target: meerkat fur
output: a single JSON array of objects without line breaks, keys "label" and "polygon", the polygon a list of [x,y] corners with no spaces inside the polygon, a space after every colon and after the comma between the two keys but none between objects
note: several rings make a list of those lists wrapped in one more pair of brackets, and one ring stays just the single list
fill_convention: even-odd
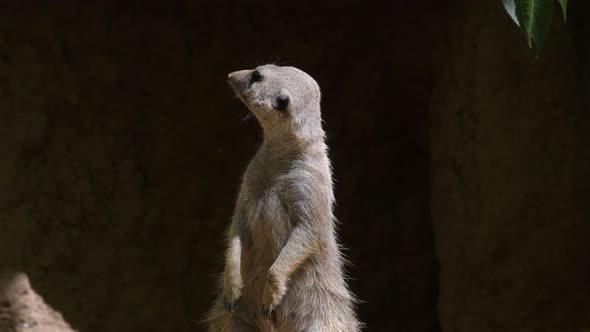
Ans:
[{"label": "meerkat fur", "polygon": [[313,78],[297,68],[265,65],[251,70],[241,70],[228,75],[228,82],[241,100],[255,116],[263,129],[263,143],[245,171],[228,235],[228,241],[221,293],[208,316],[209,332],[239,331],[308,332],[359,332],[361,327],[354,310],[354,297],[347,287],[343,273],[344,260],[337,244],[333,211],[334,198],[331,169],[320,112],[321,89]]}]

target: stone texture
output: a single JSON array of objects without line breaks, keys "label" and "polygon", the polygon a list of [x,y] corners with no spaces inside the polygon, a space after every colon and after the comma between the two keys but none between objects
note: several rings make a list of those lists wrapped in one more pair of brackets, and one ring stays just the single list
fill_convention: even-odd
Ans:
[{"label": "stone texture", "polygon": [[588,123],[587,94],[580,93],[584,88],[581,74],[586,69],[577,61],[576,42],[569,31],[557,21],[539,59],[527,49],[523,37],[498,4],[465,6],[452,17],[448,35],[438,55],[440,76],[432,101],[431,119],[432,177],[432,213],[436,236],[436,249],[440,262],[440,285],[439,314],[442,331],[584,331],[590,327],[590,264],[588,260],[590,249],[590,208],[587,199],[589,181],[588,170],[579,166],[588,164]]}]

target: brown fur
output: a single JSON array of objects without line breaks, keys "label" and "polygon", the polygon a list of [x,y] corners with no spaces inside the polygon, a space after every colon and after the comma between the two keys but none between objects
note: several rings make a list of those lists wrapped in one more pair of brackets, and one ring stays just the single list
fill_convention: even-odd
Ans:
[{"label": "brown fur", "polygon": [[229,82],[239,97],[257,117],[264,131],[264,141],[245,172],[229,233],[222,292],[208,317],[210,331],[360,331],[360,325],[354,312],[354,299],[347,287],[343,275],[343,259],[336,240],[334,216],[332,212],[334,200],[330,162],[328,158],[324,132],[321,123],[319,86],[309,75],[295,68],[266,65],[253,70],[242,70],[228,75]]}]

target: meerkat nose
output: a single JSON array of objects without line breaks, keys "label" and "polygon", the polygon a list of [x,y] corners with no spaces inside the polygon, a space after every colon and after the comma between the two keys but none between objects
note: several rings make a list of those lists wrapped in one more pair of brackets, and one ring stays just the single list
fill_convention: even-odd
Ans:
[{"label": "meerkat nose", "polygon": [[238,81],[239,81],[238,77],[235,72],[231,72],[233,73],[228,74],[228,84],[235,89],[239,86]]},{"label": "meerkat nose", "polygon": [[228,73],[227,79],[229,84],[233,86],[235,83],[235,75],[232,74],[234,73],[230,73],[229,75]]}]

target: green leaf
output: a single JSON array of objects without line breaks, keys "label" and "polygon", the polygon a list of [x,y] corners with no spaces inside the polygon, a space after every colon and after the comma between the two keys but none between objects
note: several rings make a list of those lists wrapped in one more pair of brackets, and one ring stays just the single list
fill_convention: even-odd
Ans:
[{"label": "green leaf", "polygon": [[544,40],[550,28],[552,20],[554,7],[554,0],[515,0],[515,13],[520,22],[520,26],[525,32],[529,46],[530,47],[534,46],[538,53],[541,48]]},{"label": "green leaf", "polygon": [[[509,15],[516,24],[516,25],[520,27],[520,24],[516,14],[516,9],[515,0],[502,0],[502,2],[504,6],[505,9]],[[566,1],[568,0],[564,0]]]},{"label": "green leaf", "polygon": [[565,21],[566,21],[567,15],[567,4],[568,0],[559,0],[560,5],[562,9],[564,20]]}]

